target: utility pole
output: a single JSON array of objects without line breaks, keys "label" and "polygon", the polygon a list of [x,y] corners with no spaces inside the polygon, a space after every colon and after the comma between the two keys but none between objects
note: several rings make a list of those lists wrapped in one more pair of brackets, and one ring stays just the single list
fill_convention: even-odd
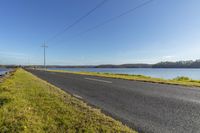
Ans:
[{"label": "utility pole", "polygon": [[44,68],[46,71],[46,48],[48,48],[48,45],[47,47],[45,40],[43,44],[44,45],[40,46],[44,48]]}]

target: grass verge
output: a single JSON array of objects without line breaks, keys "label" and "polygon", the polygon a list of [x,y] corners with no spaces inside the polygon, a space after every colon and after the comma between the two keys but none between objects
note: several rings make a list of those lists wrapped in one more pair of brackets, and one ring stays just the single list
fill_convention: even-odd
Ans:
[{"label": "grass verge", "polygon": [[137,81],[148,82],[164,84],[178,85],[194,87],[200,87],[200,80],[193,80],[187,77],[179,77],[172,79],[166,80],[168,79],[155,78],[147,76],[141,75],[137,75],[121,74],[104,73],[98,72],[76,72],[61,70],[49,70],[47,71],[60,72],[76,74],[87,75],[92,76],[96,76],[110,78],[122,79],[129,80],[133,80]]},{"label": "grass verge", "polygon": [[18,69],[15,73],[0,84],[0,132],[18,133],[25,132],[29,133],[31,132],[44,133],[42,132],[60,133],[65,132],[70,133],[89,132],[94,133],[111,132],[115,133],[120,132],[136,133],[135,132],[121,123],[101,113],[100,110],[92,108],[82,101],[75,98],[52,85],[38,78],[27,72],[22,69]]}]

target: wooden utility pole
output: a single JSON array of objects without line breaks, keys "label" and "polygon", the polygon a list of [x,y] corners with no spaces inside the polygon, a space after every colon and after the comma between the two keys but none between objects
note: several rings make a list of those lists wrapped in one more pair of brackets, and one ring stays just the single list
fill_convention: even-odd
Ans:
[{"label": "wooden utility pole", "polygon": [[44,68],[46,71],[46,48],[48,48],[48,45],[47,47],[45,40],[43,44],[44,45],[40,46],[44,48]]}]

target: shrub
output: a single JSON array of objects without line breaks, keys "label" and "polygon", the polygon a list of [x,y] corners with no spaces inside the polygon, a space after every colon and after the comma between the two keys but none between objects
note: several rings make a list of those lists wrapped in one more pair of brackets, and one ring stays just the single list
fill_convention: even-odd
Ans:
[{"label": "shrub", "polygon": [[188,77],[183,76],[179,76],[175,78],[174,79],[174,80],[181,81],[187,81],[192,80]]}]

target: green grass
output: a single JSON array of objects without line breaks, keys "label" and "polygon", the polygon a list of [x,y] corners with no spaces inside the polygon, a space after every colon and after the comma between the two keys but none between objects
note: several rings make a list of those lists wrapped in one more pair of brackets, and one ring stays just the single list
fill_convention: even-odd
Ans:
[{"label": "green grass", "polygon": [[141,75],[137,75],[121,74],[104,73],[98,72],[76,72],[61,70],[49,70],[47,71],[60,72],[69,73],[85,75],[95,76],[111,78],[114,78],[128,80],[133,80],[137,81],[148,82],[164,84],[180,85],[184,86],[199,87],[200,87],[200,80],[193,80],[187,77],[178,77],[173,79],[167,80],[168,79],[155,78],[147,76]]},{"label": "green grass", "polygon": [[21,69],[18,69],[13,75],[6,79],[0,85],[0,133],[22,133],[20,132],[28,133],[42,133],[46,132],[57,133],[77,133],[82,132],[91,133],[96,132],[94,133],[112,132],[110,133],[125,132],[135,132],[126,126],[110,117],[107,116],[100,112],[100,110],[92,108],[82,101],[75,98],[52,85],[44,81]]}]

